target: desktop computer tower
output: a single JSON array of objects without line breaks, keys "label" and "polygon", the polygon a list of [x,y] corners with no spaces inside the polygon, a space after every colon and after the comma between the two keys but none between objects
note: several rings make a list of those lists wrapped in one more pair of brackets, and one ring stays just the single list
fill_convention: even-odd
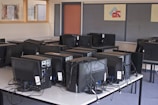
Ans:
[{"label": "desktop computer tower", "polygon": [[65,72],[66,66],[66,62],[73,59],[73,56],[71,54],[67,54],[59,53],[47,52],[49,53],[45,53],[45,56],[47,56],[51,58],[52,60],[52,66],[53,78],[53,82],[56,83],[62,83],[60,84],[65,85],[66,79],[66,70]]},{"label": "desktop computer tower", "polygon": [[71,49],[67,49],[69,50],[66,50],[66,52],[70,52],[80,54],[84,56],[85,57],[91,57],[93,53],[92,51],[84,50]]},{"label": "desktop computer tower", "polygon": [[18,90],[21,91],[33,91],[31,90],[40,91],[42,89],[43,89],[51,87],[52,83],[52,71],[51,60],[50,58],[34,55],[25,55],[20,58],[12,57],[12,63],[14,78],[17,82],[19,85],[19,86]]}]

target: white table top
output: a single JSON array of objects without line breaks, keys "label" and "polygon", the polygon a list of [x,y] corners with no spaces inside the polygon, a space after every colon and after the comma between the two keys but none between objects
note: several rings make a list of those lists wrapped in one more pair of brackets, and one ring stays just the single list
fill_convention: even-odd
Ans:
[{"label": "white table top", "polygon": [[[41,92],[34,92],[36,91],[28,92],[22,92],[16,91],[16,95],[17,94],[24,96],[29,97],[33,99],[41,100],[41,101],[55,104],[64,105],[85,105],[93,102],[97,100],[97,98],[102,98],[126,86],[131,83],[136,81],[142,78],[144,76],[140,74],[137,75],[139,76],[131,76],[131,78],[127,80],[125,80],[114,86],[115,85],[107,86],[106,90],[108,91],[105,91],[101,94],[95,95],[92,95],[84,93],[75,93],[67,91],[64,87],[51,86],[53,87],[46,89],[44,89],[43,93]],[[16,87],[14,86],[9,86],[8,83],[13,79],[13,75],[12,71],[10,67],[3,67],[5,68],[0,68],[0,88],[1,90],[13,92],[15,90],[11,89]]]}]

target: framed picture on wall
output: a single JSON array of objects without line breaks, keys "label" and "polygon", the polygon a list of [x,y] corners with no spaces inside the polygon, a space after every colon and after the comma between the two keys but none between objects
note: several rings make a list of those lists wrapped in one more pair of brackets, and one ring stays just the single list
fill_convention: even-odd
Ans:
[{"label": "framed picture on wall", "polygon": [[2,14],[1,19],[4,20],[18,20],[19,18],[19,6],[17,5],[2,5],[2,13],[1,11]]},{"label": "framed picture on wall", "polygon": [[24,8],[24,1],[26,0],[3,0],[0,5],[0,22],[11,22],[24,21],[24,14],[25,14],[24,10],[25,6]]},{"label": "framed picture on wall", "polygon": [[158,4],[152,4],[151,11],[151,22],[158,22]]},{"label": "framed picture on wall", "polygon": [[104,20],[107,21],[125,21],[126,19],[126,4],[105,4],[104,7]]}]

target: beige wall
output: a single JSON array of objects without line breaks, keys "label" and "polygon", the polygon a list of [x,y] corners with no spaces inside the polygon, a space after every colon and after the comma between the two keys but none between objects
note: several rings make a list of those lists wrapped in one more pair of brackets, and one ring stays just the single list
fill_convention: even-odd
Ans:
[{"label": "beige wall", "polygon": [[[53,36],[54,30],[54,3],[52,1],[54,0],[51,0],[49,4],[50,4],[50,8],[49,13],[50,11],[49,19],[49,23],[0,23],[0,38],[6,38],[6,40],[24,40],[28,38],[32,38],[45,37],[49,37]],[[0,0],[0,2],[6,1],[4,0]],[[1,13],[1,8],[0,11]]]},{"label": "beige wall", "polygon": [[77,1],[75,2],[79,1],[93,3],[158,3],[158,0],[52,0],[55,2],[74,2]]},{"label": "beige wall", "polygon": [[8,40],[13,40],[17,39],[18,40],[22,40],[24,39],[37,37],[48,36],[49,34],[49,24],[47,23],[23,23],[25,24],[21,23],[16,23],[18,24],[11,23],[13,24],[0,24],[0,37],[2,38],[6,38]]}]

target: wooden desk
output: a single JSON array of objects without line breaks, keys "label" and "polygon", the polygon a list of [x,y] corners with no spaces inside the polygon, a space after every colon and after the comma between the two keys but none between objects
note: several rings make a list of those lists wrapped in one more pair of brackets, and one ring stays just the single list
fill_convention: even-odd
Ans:
[{"label": "wooden desk", "polygon": [[[97,101],[99,99],[101,99],[108,96],[109,95],[120,90],[121,89],[129,85],[138,81],[140,81],[139,90],[138,105],[141,105],[141,97],[142,85],[142,81],[143,75],[139,74],[138,75],[137,77],[133,75],[131,78],[125,81],[123,81],[118,84],[117,83],[117,87],[115,86],[107,86],[107,91],[104,91],[103,93],[96,95],[92,95],[84,93],[75,93],[67,91],[64,87],[61,87],[53,86],[50,88],[44,90],[42,95],[38,96],[34,96],[41,93],[35,92],[18,92],[20,91],[13,92],[16,90],[12,90],[12,88],[17,88],[14,86],[8,86],[9,81],[13,79],[12,69],[10,67],[0,68],[0,90],[3,91],[13,93],[17,95],[19,95],[27,98],[31,98],[31,99],[40,101],[51,104],[66,105],[85,105],[93,103]],[[98,99],[96,98],[98,97]]]}]

